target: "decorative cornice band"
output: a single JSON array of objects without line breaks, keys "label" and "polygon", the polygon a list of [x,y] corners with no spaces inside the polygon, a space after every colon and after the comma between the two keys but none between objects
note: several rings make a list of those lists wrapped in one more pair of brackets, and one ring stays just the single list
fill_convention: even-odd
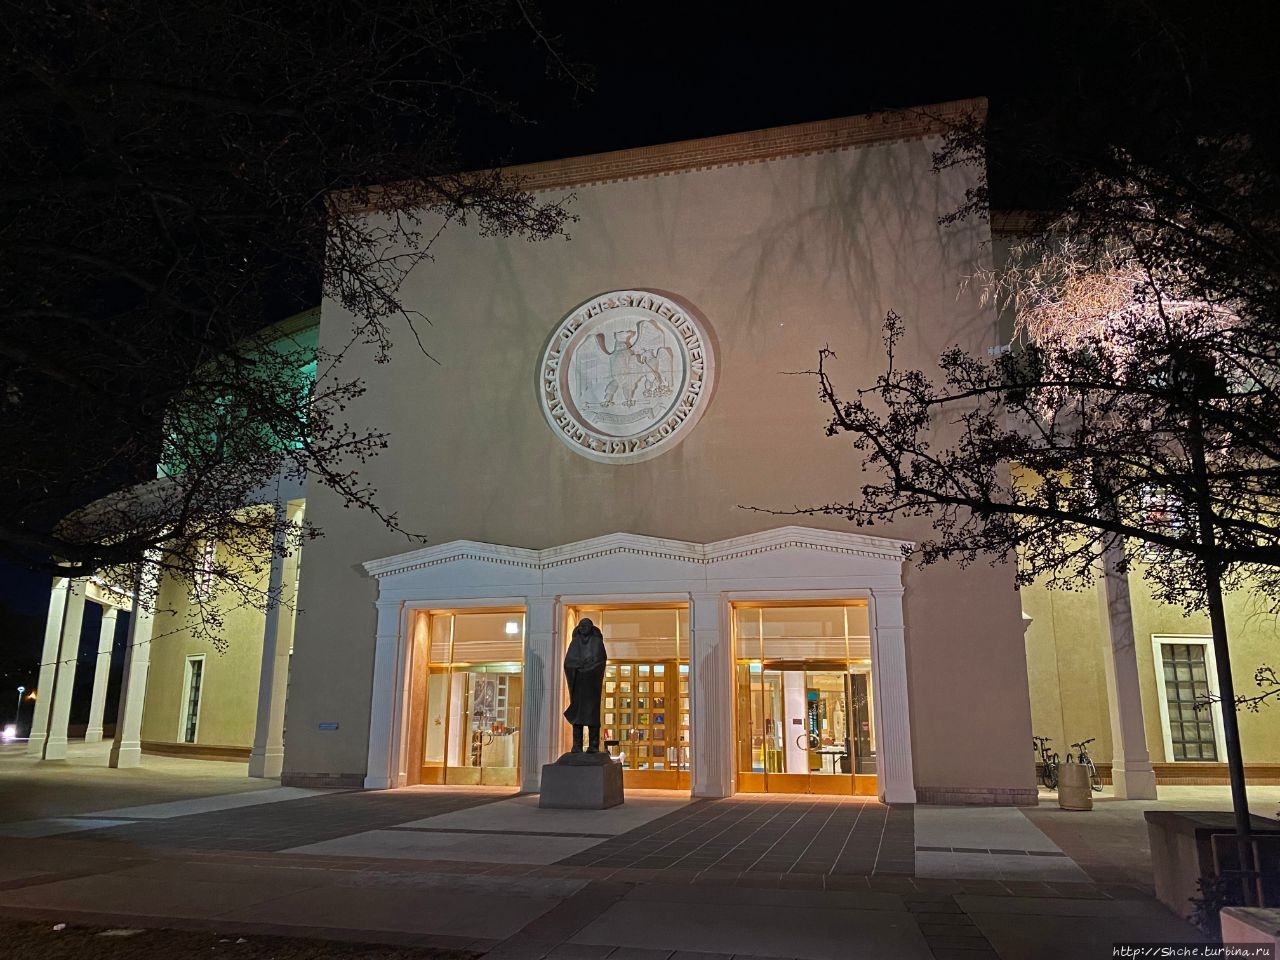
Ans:
[{"label": "decorative cornice band", "polygon": [[669,540],[619,533],[538,551],[499,545],[459,541],[365,563],[364,567],[369,574],[379,579],[460,561],[485,562],[536,571],[543,571],[586,561],[622,554],[705,566],[788,548],[822,551],[877,560],[902,561],[913,546],[910,542],[792,526],[707,544]]},{"label": "decorative cornice band", "polygon": [[511,167],[504,170],[528,191],[561,189],[745,164],[943,134],[967,118],[986,116],[986,98],[971,99],[765,129]]},{"label": "decorative cornice band", "polygon": [[389,569],[375,570],[372,565],[377,561],[365,564],[366,571],[377,577],[388,576],[460,561],[471,560],[536,570],[543,569],[542,565],[532,562],[513,559],[496,555],[461,551],[438,557],[409,563]]}]

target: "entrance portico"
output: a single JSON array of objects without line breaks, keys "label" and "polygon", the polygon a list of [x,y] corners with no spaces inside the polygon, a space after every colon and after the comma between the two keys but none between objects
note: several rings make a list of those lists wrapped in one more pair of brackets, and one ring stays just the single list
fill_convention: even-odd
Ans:
[{"label": "entrance portico", "polygon": [[[865,610],[870,683],[875,692],[867,704],[876,733],[876,793],[888,803],[915,802],[908,703],[902,573],[905,542],[856,534],[789,526],[717,542],[695,543],[620,533],[541,550],[459,540],[364,564],[378,582],[377,623],[366,787],[380,789],[418,782],[426,737],[416,728],[424,722],[425,673],[435,660],[430,618],[493,611],[521,611],[524,617],[510,620],[524,633],[519,725],[519,783],[526,792],[538,790],[541,766],[559,756],[563,743],[561,663],[570,611],[618,608],[688,609],[689,777],[693,796],[722,797],[753,786],[740,778],[735,667],[750,652],[736,649],[734,610],[741,606],[808,604],[821,607],[855,605]],[[467,699],[468,723],[478,716]],[[504,734],[515,717],[502,720]],[[643,725],[655,727],[651,713]]]}]

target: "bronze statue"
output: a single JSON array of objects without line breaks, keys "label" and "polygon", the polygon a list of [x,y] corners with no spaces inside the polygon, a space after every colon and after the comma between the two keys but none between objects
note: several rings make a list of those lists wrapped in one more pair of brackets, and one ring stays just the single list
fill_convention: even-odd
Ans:
[{"label": "bronze statue", "polygon": [[581,753],[583,728],[587,728],[588,740],[587,753],[599,753],[601,713],[601,698],[607,655],[601,630],[588,618],[583,618],[573,631],[564,662],[564,669],[569,692],[569,704],[563,715],[573,728],[573,740],[572,753]]}]

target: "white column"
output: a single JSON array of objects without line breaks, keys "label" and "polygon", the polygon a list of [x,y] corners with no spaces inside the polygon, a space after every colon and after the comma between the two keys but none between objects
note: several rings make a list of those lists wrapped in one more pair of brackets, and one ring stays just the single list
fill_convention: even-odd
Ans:
[{"label": "white column", "polygon": [[286,582],[286,571],[292,568],[293,553],[283,556],[287,532],[283,507],[277,506],[276,536],[268,583],[268,606],[265,616],[255,731],[248,769],[249,777],[278,778],[282,772],[284,713],[289,661],[288,611],[282,608]]},{"label": "white column", "polygon": [[690,697],[691,701],[692,795],[696,797],[729,797],[734,790],[733,663],[730,634],[725,625],[727,605],[720,593],[691,593]]},{"label": "white column", "polygon": [[395,786],[403,752],[405,695],[408,638],[402,635],[402,606],[399,600],[378,600],[377,605],[377,621],[372,692],[370,703],[369,742],[367,770],[364,785],[366,789],[387,789]]},{"label": "white column", "polygon": [[82,579],[72,581],[67,594],[66,610],[63,622],[49,718],[48,735],[44,745],[43,759],[48,760],[62,760],[66,758],[67,748],[67,736],[85,602],[86,582]]},{"label": "white column", "polygon": [[880,798],[885,803],[916,803],[914,782],[905,644],[905,623],[903,609],[903,589],[878,588],[873,591],[871,634],[873,689],[872,694],[876,728],[878,782]]},{"label": "white column", "polygon": [[1157,799],[1155,774],[1147,747],[1128,576],[1118,568],[1124,556],[1121,545],[1113,542],[1103,550],[1099,595],[1102,632],[1104,639],[1104,663],[1112,738],[1112,774],[1115,796],[1122,799]]},{"label": "white column", "polygon": [[42,756],[47,735],[57,661],[70,580],[57,576],[53,580],[40,665],[27,752],[31,756]]},{"label": "white column", "polygon": [[85,743],[102,741],[106,691],[108,680],[118,612],[116,608],[104,606],[95,669],[88,724],[85,735]]},{"label": "white column", "polygon": [[521,789],[525,792],[539,792],[542,765],[552,762],[558,757],[563,723],[563,686],[559,627],[561,612],[558,597],[537,597],[527,600],[525,626],[524,695],[521,724]]},{"label": "white column", "polygon": [[133,768],[141,765],[141,727],[148,676],[155,610],[155,592],[158,587],[158,573],[153,568],[144,576],[141,568],[134,581],[134,597],[126,643],[124,666],[114,737],[110,753],[109,766],[113,768]]}]

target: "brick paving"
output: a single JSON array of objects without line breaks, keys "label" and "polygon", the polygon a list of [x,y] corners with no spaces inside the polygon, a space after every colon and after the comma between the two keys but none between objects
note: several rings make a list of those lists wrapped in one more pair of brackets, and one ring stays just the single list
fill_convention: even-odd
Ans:
[{"label": "brick paving", "polygon": [[[477,816],[437,824],[427,818],[503,801],[509,794],[482,791],[417,789],[391,792],[337,792],[224,810],[156,818],[46,838],[0,837],[0,915],[118,926],[187,925],[249,934],[294,934],[430,946],[488,954],[485,960],[829,960],[840,955],[979,960],[1024,957],[1027,942],[1056,960],[1098,954],[1100,939],[1195,941],[1196,933],[1155,904],[1139,883],[1079,882],[915,877],[916,808],[857,798],[751,796],[693,801],[618,835],[554,824],[550,835],[528,828],[529,819]],[[451,833],[464,842],[568,835],[600,842],[555,862],[487,862],[279,852],[347,835]],[[1110,831],[1086,838],[1083,831],[1108,822],[1099,818],[1067,824],[1099,848]]]},{"label": "brick paving", "polygon": [[[704,873],[723,879],[786,877],[822,888],[821,876],[910,876],[914,869],[913,806],[887,806],[868,798],[748,797],[695,801],[671,813],[617,836],[597,835],[602,842],[557,862],[560,868],[586,867],[588,876],[617,872],[618,876],[653,878],[675,876],[679,882]],[[375,830],[404,829],[403,824],[507,799],[501,794],[458,791],[355,792],[324,795],[236,809],[146,820],[63,835],[76,840],[118,842],[150,847],[273,852]],[[461,832],[454,828],[418,825],[413,832]],[[508,835],[513,831],[494,830],[495,835]]]},{"label": "brick paving", "polygon": [[793,875],[911,875],[914,871],[913,806],[887,806],[871,800],[809,797],[710,800],[700,801],[560,861],[561,865],[746,874]]},{"label": "brick paving", "polygon": [[[417,860],[394,865],[397,869],[496,877],[581,878],[593,882],[704,884],[750,887],[798,888],[833,892],[866,891],[910,895],[979,895],[1089,899],[1128,899],[1150,895],[1149,882],[1055,882],[1028,880],[914,878],[914,806],[888,806],[863,798],[741,796],[720,800],[699,800],[620,835],[602,836],[600,842],[553,865],[481,863]],[[417,791],[335,793],[229,810],[147,820],[61,835],[58,839],[98,845],[188,849],[231,854],[266,854],[372,830],[432,831],[432,826],[401,827],[412,821],[501,801],[507,796],[493,792]],[[356,864],[361,858],[308,857],[310,862],[332,868]],[[513,831],[465,831],[441,827],[448,832],[509,834]]]},{"label": "brick paving", "polygon": [[965,960],[996,960],[997,955],[990,942],[964,910],[957,903],[953,894],[916,892],[903,896],[903,902],[919,929],[936,960],[956,957]]}]

